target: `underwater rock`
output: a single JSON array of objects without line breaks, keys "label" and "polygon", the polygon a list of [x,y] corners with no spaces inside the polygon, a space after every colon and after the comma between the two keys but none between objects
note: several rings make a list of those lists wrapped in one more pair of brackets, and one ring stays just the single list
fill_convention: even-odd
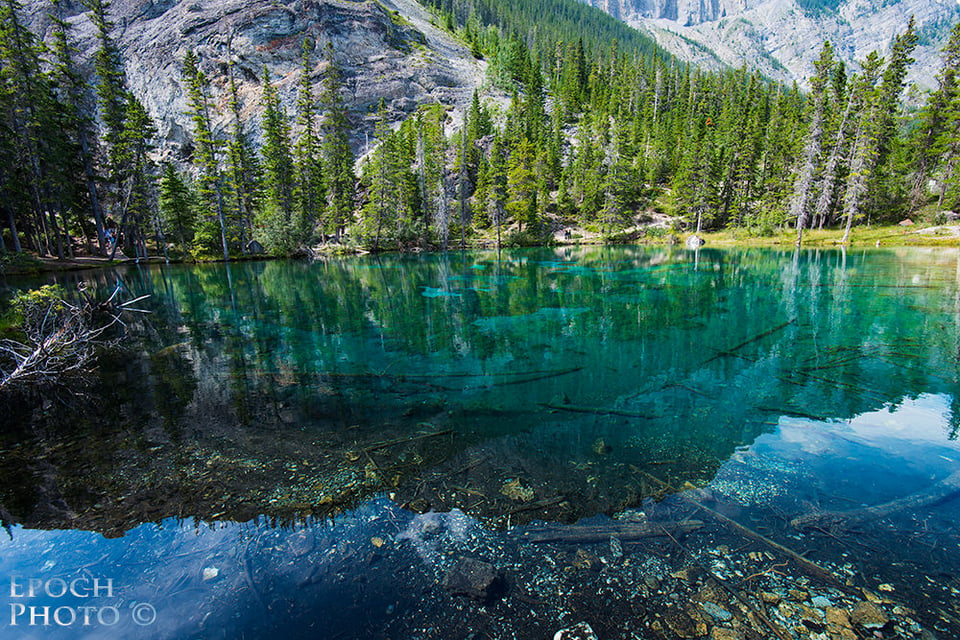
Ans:
[{"label": "underwater rock", "polygon": [[853,631],[849,613],[844,608],[829,606],[825,610],[827,630],[832,637],[838,637],[844,640],[852,640],[857,637],[856,633]]},{"label": "underwater rock", "polygon": [[430,503],[426,500],[422,498],[416,498],[405,505],[406,508],[415,513],[420,514],[427,513],[430,509]]},{"label": "underwater rock", "polygon": [[885,612],[878,606],[870,602],[862,601],[855,605],[850,617],[853,623],[859,626],[869,629],[878,629],[883,627],[889,622],[889,618]]},{"label": "underwater rock", "polygon": [[811,604],[816,607],[822,609],[833,606],[833,603],[827,598],[823,596],[819,595],[815,596],[811,599]]},{"label": "underwater rock", "polygon": [[553,637],[553,640],[598,640],[598,637],[589,624],[585,622],[581,622],[571,627],[557,631]]},{"label": "underwater rock", "polygon": [[670,574],[675,579],[679,580],[688,585],[695,584],[703,575],[703,571],[701,568],[694,566],[690,566],[674,572]]},{"label": "underwater rock", "polygon": [[454,595],[465,596],[483,603],[489,603],[499,598],[504,594],[506,585],[502,573],[492,564],[479,560],[467,557],[461,557],[456,564],[447,571],[444,581],[444,587]]},{"label": "underwater rock", "polygon": [[698,619],[691,614],[695,612],[687,611],[670,611],[664,614],[664,618],[667,625],[674,635],[680,638],[698,638],[707,634],[707,625],[702,619]]},{"label": "underwater rock", "polygon": [[287,542],[287,546],[291,554],[296,558],[300,558],[312,552],[315,547],[315,539],[313,533],[309,531],[301,531],[291,535]]},{"label": "underwater rock", "polygon": [[610,548],[611,558],[614,561],[618,561],[623,558],[624,554],[623,548],[622,544],[618,538],[612,535],[611,535],[609,539],[609,544]]},{"label": "underwater rock", "polygon": [[716,620],[719,622],[727,622],[732,620],[733,616],[729,611],[709,601],[701,602],[701,605],[706,612]]},{"label": "underwater rock", "polygon": [[715,627],[711,630],[711,634],[710,636],[711,640],[743,640],[744,636],[738,631],[730,628],[722,627]]}]

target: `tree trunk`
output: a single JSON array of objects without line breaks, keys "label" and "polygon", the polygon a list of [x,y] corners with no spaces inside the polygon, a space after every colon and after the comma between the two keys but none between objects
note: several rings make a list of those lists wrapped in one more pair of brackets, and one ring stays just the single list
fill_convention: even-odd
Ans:
[{"label": "tree trunk", "polygon": [[82,124],[78,122],[78,127],[80,132],[79,139],[84,166],[84,172],[87,188],[91,201],[91,206],[93,213],[97,238],[97,243],[101,254],[106,253],[106,242],[104,230],[104,222],[100,203],[97,192],[95,177],[89,150],[88,142],[82,128]]},{"label": "tree trunk", "polygon": [[19,253],[23,250],[22,249],[19,239],[15,219],[12,210],[9,205],[4,205],[7,215],[8,226],[11,232],[14,252]]}]

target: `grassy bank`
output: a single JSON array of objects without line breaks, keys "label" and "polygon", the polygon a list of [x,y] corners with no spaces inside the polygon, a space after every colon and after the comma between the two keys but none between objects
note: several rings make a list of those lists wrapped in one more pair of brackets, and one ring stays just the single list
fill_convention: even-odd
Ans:
[{"label": "grassy bank", "polygon": [[[922,226],[877,225],[868,227],[864,226],[855,228],[851,231],[849,246],[865,247],[918,246],[931,246],[960,247],[960,226],[954,225]],[[708,246],[720,247],[725,246],[767,246],[796,245],[796,229],[788,229],[778,234],[763,236],[752,235],[746,230],[738,229],[703,234]],[[803,247],[833,247],[840,246],[844,231],[840,229],[808,230],[803,233]]]}]

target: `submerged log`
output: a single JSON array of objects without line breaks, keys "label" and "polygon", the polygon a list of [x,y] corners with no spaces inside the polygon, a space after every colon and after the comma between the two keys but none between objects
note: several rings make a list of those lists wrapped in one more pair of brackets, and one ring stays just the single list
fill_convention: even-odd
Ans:
[{"label": "submerged log", "polygon": [[528,511],[546,508],[561,504],[566,499],[562,496],[556,496],[539,500],[515,507],[504,512],[505,515],[512,515],[523,512]]},{"label": "submerged log", "polygon": [[520,536],[521,540],[532,543],[540,543],[557,542],[573,544],[583,544],[609,541],[612,536],[623,542],[633,541],[653,537],[667,537],[669,532],[675,535],[689,533],[702,527],[704,522],[696,520],[687,520],[680,522],[613,522],[597,525],[542,525],[524,531]]},{"label": "submerged log", "polygon": [[363,449],[364,453],[368,453],[399,444],[403,444],[453,433],[453,429],[447,429],[439,431],[385,441],[373,444]]},{"label": "submerged log", "polygon": [[728,349],[718,351],[717,354],[705,361],[706,364],[725,356],[730,356],[745,346],[778,332],[793,324],[797,318],[793,318],[752,337]]},{"label": "submerged log", "polygon": [[650,414],[633,411],[609,409],[598,408],[586,406],[566,404],[548,403],[537,403],[541,406],[556,411],[564,411],[578,413],[586,413],[598,415],[611,415],[635,418],[651,419],[657,417]]},{"label": "submerged log", "polygon": [[844,511],[817,511],[794,518],[790,523],[794,528],[801,531],[816,529],[832,531],[854,528],[858,525],[904,511],[919,509],[960,494],[960,469],[924,490],[886,503],[863,508]]},{"label": "submerged log", "polygon": [[640,471],[642,475],[668,490],[678,495],[680,499],[731,528],[742,535],[762,543],[788,557],[797,565],[809,574],[832,585],[845,591],[850,591],[849,587],[828,570],[809,560],[783,545],[704,505],[687,492],[681,492],[668,483],[645,471]]}]

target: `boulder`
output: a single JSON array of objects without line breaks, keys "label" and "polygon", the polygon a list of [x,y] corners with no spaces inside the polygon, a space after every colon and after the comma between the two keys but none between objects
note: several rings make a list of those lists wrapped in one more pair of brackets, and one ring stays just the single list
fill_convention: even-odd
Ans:
[{"label": "boulder", "polygon": [[878,629],[884,627],[889,621],[888,615],[877,605],[873,603],[865,601],[861,601],[855,605],[850,615],[850,619],[854,624],[867,629]]},{"label": "boulder", "polygon": [[494,565],[477,559],[462,556],[447,572],[444,581],[444,588],[454,595],[464,596],[485,604],[504,596],[506,584],[503,575]]}]

